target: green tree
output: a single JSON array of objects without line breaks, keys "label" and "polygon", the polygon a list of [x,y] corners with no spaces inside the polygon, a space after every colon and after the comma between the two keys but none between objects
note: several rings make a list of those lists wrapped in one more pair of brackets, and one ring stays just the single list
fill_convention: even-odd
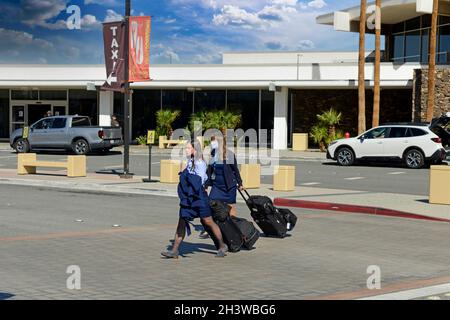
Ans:
[{"label": "green tree", "polygon": [[331,108],[329,110],[324,112],[321,114],[317,115],[317,117],[322,124],[328,127],[328,134],[331,138],[336,137],[336,127],[340,122],[342,118],[342,113],[338,112]]},{"label": "green tree", "polygon": [[164,110],[160,110],[156,112],[156,116],[157,128],[156,127],[157,136],[168,136],[169,134],[172,130],[172,125],[175,120],[182,114],[179,110],[173,110],[175,111],[165,109]]}]

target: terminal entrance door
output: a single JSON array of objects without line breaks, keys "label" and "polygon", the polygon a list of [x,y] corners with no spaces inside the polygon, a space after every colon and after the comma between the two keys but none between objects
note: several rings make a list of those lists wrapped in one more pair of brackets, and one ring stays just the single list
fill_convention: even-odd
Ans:
[{"label": "terminal entrance door", "polygon": [[45,117],[47,112],[52,110],[52,106],[49,104],[29,104],[28,106],[27,104],[28,112],[28,126],[30,126],[39,120]]},{"label": "terminal entrance door", "polygon": [[52,101],[42,101],[42,103],[37,103],[25,102],[20,103],[16,101],[12,101],[11,106],[11,113],[10,130],[11,132],[17,129],[21,128],[25,126],[30,126],[39,120],[45,117],[48,111],[51,111],[52,115],[56,116],[60,116],[67,115],[68,109],[67,102],[65,101],[56,102]]}]

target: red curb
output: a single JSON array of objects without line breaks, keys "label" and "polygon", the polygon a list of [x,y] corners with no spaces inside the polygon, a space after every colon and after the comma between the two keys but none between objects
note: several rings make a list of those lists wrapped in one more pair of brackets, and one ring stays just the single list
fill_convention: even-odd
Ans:
[{"label": "red curb", "polygon": [[446,219],[425,216],[417,214],[410,213],[399,211],[383,208],[375,207],[333,203],[312,201],[300,200],[296,200],[281,198],[275,198],[273,203],[277,206],[292,207],[310,209],[324,210],[333,211],[366,214],[387,216],[414,219],[445,222],[450,222],[450,220]]}]

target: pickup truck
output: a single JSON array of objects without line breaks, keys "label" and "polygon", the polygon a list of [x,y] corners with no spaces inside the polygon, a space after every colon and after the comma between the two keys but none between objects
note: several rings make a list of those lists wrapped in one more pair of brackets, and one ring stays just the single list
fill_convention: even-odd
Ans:
[{"label": "pickup truck", "polygon": [[123,144],[122,129],[119,127],[108,127],[92,126],[89,117],[76,115],[74,116],[61,116],[47,117],[40,120],[29,127],[28,135],[24,134],[24,128],[16,129],[10,136],[10,146],[19,153],[26,153],[35,150],[70,150],[79,155],[84,155],[91,151],[99,151],[106,152],[115,147]]}]

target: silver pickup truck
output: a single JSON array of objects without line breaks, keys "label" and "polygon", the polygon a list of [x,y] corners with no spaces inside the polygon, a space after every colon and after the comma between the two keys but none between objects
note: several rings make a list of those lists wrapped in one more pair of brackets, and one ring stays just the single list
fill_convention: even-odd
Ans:
[{"label": "silver pickup truck", "polygon": [[10,137],[10,145],[19,153],[26,153],[35,150],[71,150],[78,155],[84,155],[91,151],[101,151],[106,152],[115,147],[123,144],[122,131],[121,127],[108,127],[92,126],[89,117],[81,116],[59,116],[43,118],[29,127],[28,135],[24,135],[24,131],[22,128],[14,131]]}]

